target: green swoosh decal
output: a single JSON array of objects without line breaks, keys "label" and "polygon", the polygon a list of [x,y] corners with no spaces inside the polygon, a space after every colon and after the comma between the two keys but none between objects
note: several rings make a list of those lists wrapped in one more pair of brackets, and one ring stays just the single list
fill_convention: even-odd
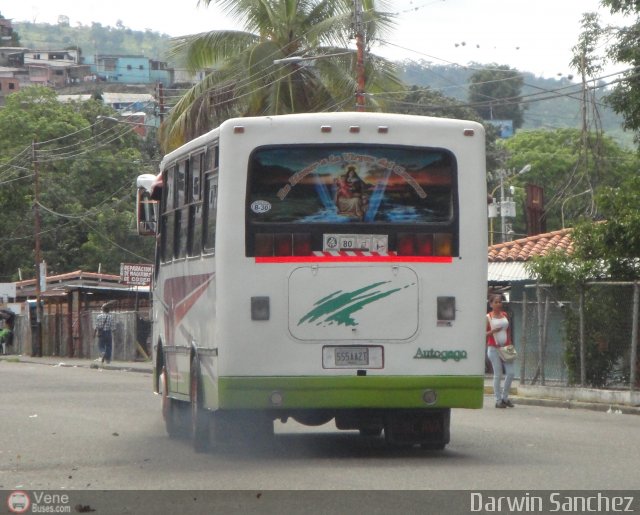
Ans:
[{"label": "green swoosh decal", "polygon": [[388,283],[391,281],[383,281],[374,283],[368,286],[349,292],[345,292],[339,290],[321,299],[314,304],[315,307],[300,319],[298,326],[306,322],[310,323],[318,321],[316,325],[332,325],[335,323],[339,325],[352,326],[359,325],[352,315],[366,306],[381,299],[390,296],[403,288],[396,288],[386,291],[374,290],[380,286]]}]

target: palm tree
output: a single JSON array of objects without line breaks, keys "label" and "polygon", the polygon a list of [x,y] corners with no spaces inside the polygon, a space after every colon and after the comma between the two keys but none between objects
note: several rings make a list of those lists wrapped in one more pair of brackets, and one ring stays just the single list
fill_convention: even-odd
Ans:
[{"label": "palm tree", "polygon": [[[168,150],[207,131],[231,116],[270,115],[303,112],[349,110],[355,108],[356,74],[356,51],[347,49],[353,30],[353,0],[199,0],[205,7],[215,1],[230,17],[244,22],[245,31],[221,30],[174,38],[171,56],[179,58],[192,71],[210,69],[203,80],[187,91],[170,112],[161,131],[163,146]],[[368,54],[365,62],[366,92],[371,93],[397,90],[402,87],[391,62]],[[370,42],[393,26],[392,16],[375,9],[374,3],[384,7],[385,0],[362,0],[366,42]],[[273,61],[294,56],[320,58],[279,64]],[[373,96],[367,108],[374,110],[381,109]]]}]

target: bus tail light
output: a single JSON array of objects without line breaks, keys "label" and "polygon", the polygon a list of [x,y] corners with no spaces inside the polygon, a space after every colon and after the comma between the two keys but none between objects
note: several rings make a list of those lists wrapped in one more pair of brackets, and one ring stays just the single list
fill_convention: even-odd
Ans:
[{"label": "bus tail light", "polygon": [[293,233],[293,256],[308,256],[312,254],[311,235],[310,233]]},{"label": "bus tail light", "polygon": [[438,233],[434,235],[435,256],[453,256],[453,239],[452,234],[448,233]]},{"label": "bus tail light", "polygon": [[293,247],[292,244],[292,234],[275,234],[274,256],[291,256]]},{"label": "bus tail light", "polygon": [[397,239],[397,254],[400,256],[410,256],[415,255],[416,239],[414,234],[406,233],[399,233]]},{"label": "bus tail light", "polygon": [[279,257],[290,256],[308,256],[312,255],[311,233],[256,233],[254,241],[254,254],[258,257],[270,257],[275,256]]},{"label": "bus tail light", "polygon": [[257,233],[255,235],[254,250],[255,256],[264,257],[268,257],[273,256],[274,250],[274,235],[269,233]]},{"label": "bus tail light", "polygon": [[397,241],[397,252],[399,256],[452,256],[452,235],[441,233],[432,234],[422,233],[415,234],[409,233],[399,233]]},{"label": "bus tail light", "polygon": [[432,256],[434,252],[434,238],[432,234],[418,234],[416,238],[417,246],[416,250],[417,255],[422,256]]}]

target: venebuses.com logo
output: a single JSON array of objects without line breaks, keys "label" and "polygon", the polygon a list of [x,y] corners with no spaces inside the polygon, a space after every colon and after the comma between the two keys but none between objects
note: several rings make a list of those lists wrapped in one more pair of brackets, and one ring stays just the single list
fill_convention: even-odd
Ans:
[{"label": "venebuses.com logo", "polygon": [[71,513],[70,499],[68,494],[48,493],[40,491],[28,493],[24,491],[17,490],[10,493],[7,498],[7,505],[10,513],[22,514],[27,512],[28,510],[32,513]]},{"label": "venebuses.com logo", "polygon": [[24,513],[28,510],[31,505],[31,501],[29,496],[26,492],[22,491],[14,491],[8,495],[7,500],[7,505],[10,512],[20,514]]}]

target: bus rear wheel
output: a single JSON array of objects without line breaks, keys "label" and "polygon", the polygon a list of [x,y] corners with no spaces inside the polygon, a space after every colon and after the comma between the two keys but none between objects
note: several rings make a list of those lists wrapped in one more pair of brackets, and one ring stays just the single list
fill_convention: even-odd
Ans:
[{"label": "bus rear wheel", "polygon": [[200,370],[199,361],[194,357],[191,362],[190,379],[191,422],[191,432],[193,447],[196,452],[203,452],[207,450],[209,445],[209,423],[210,415],[202,406],[203,401],[202,394],[202,385],[200,377]]}]

